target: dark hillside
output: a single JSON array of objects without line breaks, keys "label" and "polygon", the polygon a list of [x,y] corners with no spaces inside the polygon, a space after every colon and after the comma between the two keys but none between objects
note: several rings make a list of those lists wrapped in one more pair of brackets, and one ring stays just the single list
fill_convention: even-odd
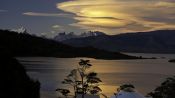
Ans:
[{"label": "dark hillside", "polygon": [[18,33],[5,30],[0,30],[0,47],[1,51],[5,52],[14,56],[38,56],[57,57],[63,57],[67,58],[74,57],[88,57],[100,59],[137,59],[137,57],[130,56],[126,55],[116,52],[109,52],[104,50],[98,49],[91,47],[76,48],[71,46],[65,45],[61,43],[57,42],[53,40],[48,39],[35,36],[25,33]]},{"label": "dark hillside", "polygon": [[23,66],[15,59],[11,57],[6,55],[7,54],[3,55],[0,52],[0,75],[1,79],[0,88],[0,98],[40,98],[40,83],[38,81],[34,81],[30,79],[26,73],[26,72]]}]

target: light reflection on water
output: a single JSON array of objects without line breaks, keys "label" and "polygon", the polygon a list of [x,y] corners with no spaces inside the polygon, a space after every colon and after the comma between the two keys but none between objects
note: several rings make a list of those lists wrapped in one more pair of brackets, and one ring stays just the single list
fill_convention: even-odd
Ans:
[{"label": "light reflection on water", "polygon": [[[95,72],[99,73],[99,77],[101,78],[103,82],[101,86],[103,93],[107,94],[108,96],[113,94],[118,86],[125,83],[129,83],[134,84],[138,91],[139,91],[144,94],[145,94],[151,91],[156,87],[159,86],[162,81],[169,76],[171,76],[175,74],[175,66],[173,63],[169,63],[167,59],[161,59],[133,60],[99,60],[88,58],[94,66],[91,69],[91,71],[95,71]],[[37,79],[41,82],[41,90],[46,91],[54,91],[58,87],[68,87],[66,86],[61,84],[61,82],[71,69],[76,68],[79,60],[81,58],[56,58],[36,57],[26,57],[22,58],[18,58],[25,66],[28,71],[28,73],[32,78]]]}]

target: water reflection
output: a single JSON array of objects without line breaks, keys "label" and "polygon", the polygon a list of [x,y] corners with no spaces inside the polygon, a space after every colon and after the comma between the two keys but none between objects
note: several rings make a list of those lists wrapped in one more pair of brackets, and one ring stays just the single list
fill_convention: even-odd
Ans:
[{"label": "water reflection", "polygon": [[[91,60],[91,64],[93,64],[93,66],[90,71],[94,71],[98,73],[99,73],[99,77],[102,79],[103,83],[101,86],[103,93],[107,94],[108,96],[113,94],[118,86],[125,83],[130,83],[134,85],[141,93],[145,94],[151,91],[156,87],[167,77],[175,74],[175,68],[174,64],[170,63],[167,62],[168,59],[164,59],[144,60],[99,60],[87,58]],[[44,91],[50,91],[53,93],[56,88],[59,87],[65,87],[65,85],[62,85],[61,82],[64,78],[69,72],[72,69],[77,67],[78,62],[80,58],[51,58],[31,57],[29,58],[18,58],[25,66],[28,71],[28,73],[32,78],[37,79],[41,82],[41,90]]]}]

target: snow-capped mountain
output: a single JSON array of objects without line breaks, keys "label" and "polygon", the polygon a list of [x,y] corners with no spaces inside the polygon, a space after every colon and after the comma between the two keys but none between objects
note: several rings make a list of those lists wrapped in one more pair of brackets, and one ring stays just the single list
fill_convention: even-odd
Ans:
[{"label": "snow-capped mountain", "polygon": [[55,36],[54,39],[54,40],[59,41],[67,40],[72,38],[76,38],[79,37],[72,32],[66,34],[65,32],[62,33],[57,33],[59,34]]},{"label": "snow-capped mountain", "polygon": [[87,31],[89,32],[85,32],[78,35],[73,32],[68,33],[62,32],[64,33],[57,33],[59,34],[55,36],[54,39],[54,40],[58,41],[62,41],[70,39],[79,38],[87,37],[94,36],[107,35],[105,33],[97,31],[91,32],[93,31]]},{"label": "snow-capped mountain", "polygon": [[107,35],[105,33],[97,31],[91,32],[93,31],[88,31],[90,32],[85,32],[80,34],[79,36],[81,37],[85,37],[94,36]]},{"label": "snow-capped mountain", "polygon": [[76,39],[71,39],[63,41],[62,42],[62,43],[76,47],[85,47],[89,46],[97,48],[104,50],[113,51],[131,52],[146,53],[175,53],[175,30],[159,30],[155,31],[143,32],[127,33],[115,35],[108,35],[93,37],[80,38]]},{"label": "snow-capped mountain", "polygon": [[20,33],[26,33],[27,30],[23,27],[21,27],[17,29],[13,29],[9,30],[12,31]]}]

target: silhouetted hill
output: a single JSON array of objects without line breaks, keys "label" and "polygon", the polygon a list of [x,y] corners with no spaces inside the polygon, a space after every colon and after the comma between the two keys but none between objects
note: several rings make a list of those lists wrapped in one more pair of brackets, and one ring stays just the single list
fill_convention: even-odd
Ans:
[{"label": "silhouetted hill", "polygon": [[40,83],[38,81],[34,81],[32,80],[28,77],[24,68],[16,59],[9,57],[5,55],[2,55],[2,53],[0,53],[0,76],[1,80],[0,85],[0,98],[40,98]]},{"label": "silhouetted hill", "polygon": [[66,44],[78,47],[82,47],[91,46],[97,48],[106,50],[111,51],[129,52],[133,52],[152,53],[175,53],[175,30],[158,30],[160,31],[142,32],[134,33],[130,33],[115,35],[107,35],[94,37],[90,37],[75,39],[70,39],[62,42],[65,44]]},{"label": "silhouetted hill", "polygon": [[102,59],[137,59],[137,57],[130,56],[126,55],[116,52],[109,52],[104,50],[96,49],[92,47],[75,48],[71,46],[65,45],[61,43],[57,42],[53,40],[43,38],[35,36],[25,33],[18,33],[10,31],[4,30],[0,30],[0,50],[9,54],[11,54],[14,56],[40,56],[65,57],[88,57]]},{"label": "silhouetted hill", "polygon": [[170,59],[169,62],[171,62],[175,63],[175,59]]}]

